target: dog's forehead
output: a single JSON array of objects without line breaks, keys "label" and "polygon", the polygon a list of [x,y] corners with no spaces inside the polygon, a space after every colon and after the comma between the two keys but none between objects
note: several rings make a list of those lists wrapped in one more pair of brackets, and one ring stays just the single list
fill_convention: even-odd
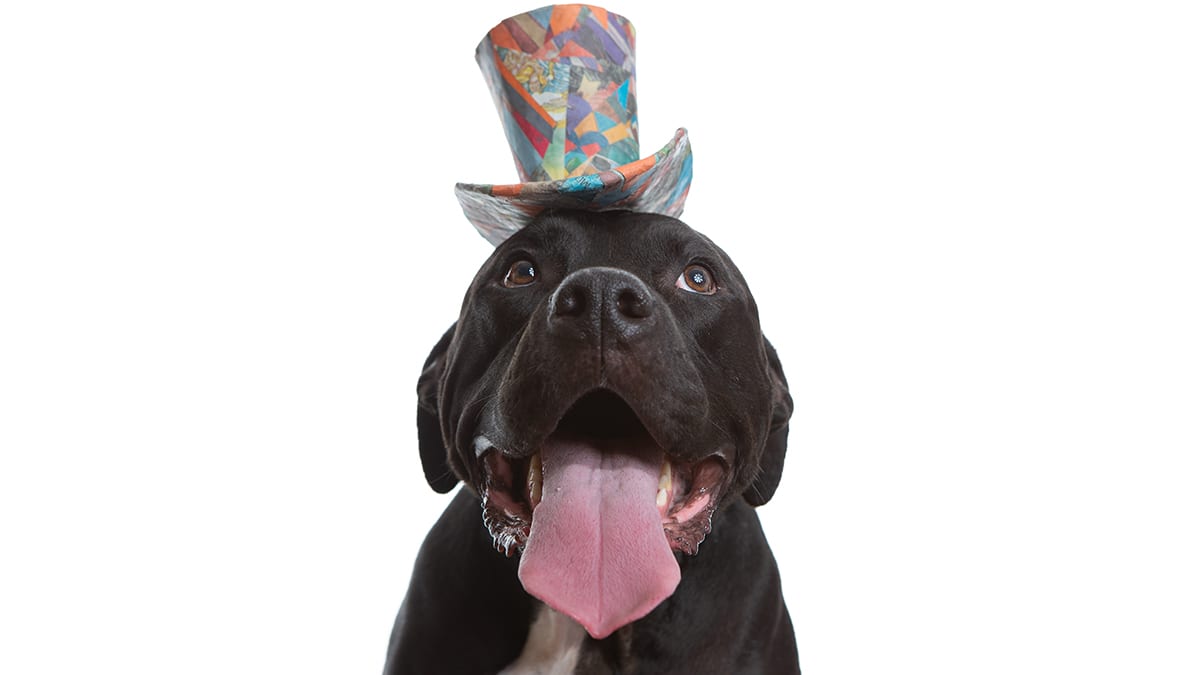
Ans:
[{"label": "dog's forehead", "polygon": [[562,254],[586,252],[596,255],[631,255],[673,258],[686,255],[719,255],[719,250],[705,237],[678,219],[655,214],[616,211],[602,212],[555,211],[544,214],[502,246],[509,249],[535,247],[541,252]]}]

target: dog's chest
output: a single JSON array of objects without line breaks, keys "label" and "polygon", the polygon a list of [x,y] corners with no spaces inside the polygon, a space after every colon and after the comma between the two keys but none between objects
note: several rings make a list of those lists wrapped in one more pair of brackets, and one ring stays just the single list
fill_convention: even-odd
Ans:
[{"label": "dog's chest", "polygon": [[585,629],[578,623],[545,605],[541,605],[531,626],[527,640],[519,657],[499,675],[571,675],[575,670],[586,635]]}]

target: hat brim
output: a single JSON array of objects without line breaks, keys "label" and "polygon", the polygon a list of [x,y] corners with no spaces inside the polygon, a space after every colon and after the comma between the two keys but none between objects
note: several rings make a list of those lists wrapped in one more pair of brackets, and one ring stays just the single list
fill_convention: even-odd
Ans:
[{"label": "hat brim", "polygon": [[485,239],[497,246],[529,223],[542,211],[553,208],[563,208],[600,211],[617,209],[677,216],[681,214],[690,185],[692,170],[691,149],[686,130],[681,128],[669,143],[653,155],[603,172],[558,180],[502,185],[458,183],[455,192],[467,218]]}]

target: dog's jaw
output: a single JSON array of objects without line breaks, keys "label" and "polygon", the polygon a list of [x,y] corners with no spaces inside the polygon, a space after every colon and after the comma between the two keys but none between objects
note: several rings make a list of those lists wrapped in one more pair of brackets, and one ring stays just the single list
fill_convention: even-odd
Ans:
[{"label": "dog's jaw", "polygon": [[[695,554],[709,530],[728,475],[722,460],[714,456],[691,462],[670,456],[615,393],[600,391],[583,397],[529,457],[516,457],[478,438],[478,471],[484,519],[497,550],[511,557],[520,553],[519,576],[527,592],[580,623],[598,640],[651,611],[676,589],[681,573],[676,553]],[[600,430],[593,425],[600,419],[607,423]]]}]

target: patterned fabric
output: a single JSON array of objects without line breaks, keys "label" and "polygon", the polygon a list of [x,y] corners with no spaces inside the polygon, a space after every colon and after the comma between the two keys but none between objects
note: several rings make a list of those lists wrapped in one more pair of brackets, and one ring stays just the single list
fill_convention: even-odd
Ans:
[{"label": "patterned fabric", "polygon": [[507,19],[491,30],[478,47],[475,55],[499,111],[522,183],[510,185],[458,184],[455,190],[466,215],[484,237],[497,246],[546,208],[625,209],[676,216],[681,213],[691,180],[691,151],[685,130],[679,129],[671,143],[654,155],[639,160],[634,63],[634,29],[627,19],[597,7],[576,4],[545,7]]}]

